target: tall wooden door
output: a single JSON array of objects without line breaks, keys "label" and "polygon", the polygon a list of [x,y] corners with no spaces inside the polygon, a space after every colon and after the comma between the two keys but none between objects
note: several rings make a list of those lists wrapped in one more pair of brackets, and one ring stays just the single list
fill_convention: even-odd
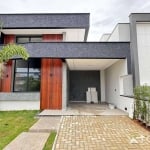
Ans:
[{"label": "tall wooden door", "polygon": [[41,61],[41,98],[40,107],[42,110],[45,109],[61,109],[62,107],[62,60],[60,59],[55,59],[43,58]]}]

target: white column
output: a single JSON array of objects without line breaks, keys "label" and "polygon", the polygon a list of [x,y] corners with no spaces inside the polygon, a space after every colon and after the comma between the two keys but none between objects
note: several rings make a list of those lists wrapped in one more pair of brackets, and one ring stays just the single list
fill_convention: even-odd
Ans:
[{"label": "white column", "polygon": [[62,109],[66,109],[67,105],[67,67],[66,63],[63,63],[62,72]]},{"label": "white column", "polygon": [[100,80],[101,94],[101,102],[105,102],[105,72],[106,71],[102,70],[100,72]]}]

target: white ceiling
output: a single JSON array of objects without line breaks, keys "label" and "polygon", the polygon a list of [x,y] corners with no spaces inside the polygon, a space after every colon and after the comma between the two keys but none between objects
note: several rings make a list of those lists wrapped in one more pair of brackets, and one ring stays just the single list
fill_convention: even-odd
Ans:
[{"label": "white ceiling", "polygon": [[103,70],[107,68],[119,60],[120,59],[66,59],[66,61],[68,65],[70,70]]}]

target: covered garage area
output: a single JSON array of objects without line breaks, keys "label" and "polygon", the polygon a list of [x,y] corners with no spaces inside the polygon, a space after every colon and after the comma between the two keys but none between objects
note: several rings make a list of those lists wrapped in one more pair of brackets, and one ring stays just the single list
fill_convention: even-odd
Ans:
[{"label": "covered garage area", "polygon": [[[105,100],[105,98],[100,96],[102,92],[102,96],[105,95],[105,89],[104,91],[105,85],[105,80],[103,74],[101,77],[101,72],[119,60],[117,59],[66,59],[67,64],[68,68],[68,81],[67,79],[68,85],[68,102],[74,102],[101,103],[101,98],[103,103]],[[88,101],[88,97],[87,93],[91,88],[96,91],[94,93],[94,98],[90,91],[90,101]]]}]

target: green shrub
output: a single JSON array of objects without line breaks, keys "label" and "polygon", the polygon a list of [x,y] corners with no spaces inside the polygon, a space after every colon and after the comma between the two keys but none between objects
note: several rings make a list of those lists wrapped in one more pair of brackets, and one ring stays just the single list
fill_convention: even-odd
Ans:
[{"label": "green shrub", "polygon": [[147,120],[146,119],[147,114],[149,114],[149,110],[150,96],[150,86],[144,85],[142,86],[138,86],[134,88],[134,93],[135,105],[134,116],[136,119],[140,119],[139,118],[143,120]]}]

